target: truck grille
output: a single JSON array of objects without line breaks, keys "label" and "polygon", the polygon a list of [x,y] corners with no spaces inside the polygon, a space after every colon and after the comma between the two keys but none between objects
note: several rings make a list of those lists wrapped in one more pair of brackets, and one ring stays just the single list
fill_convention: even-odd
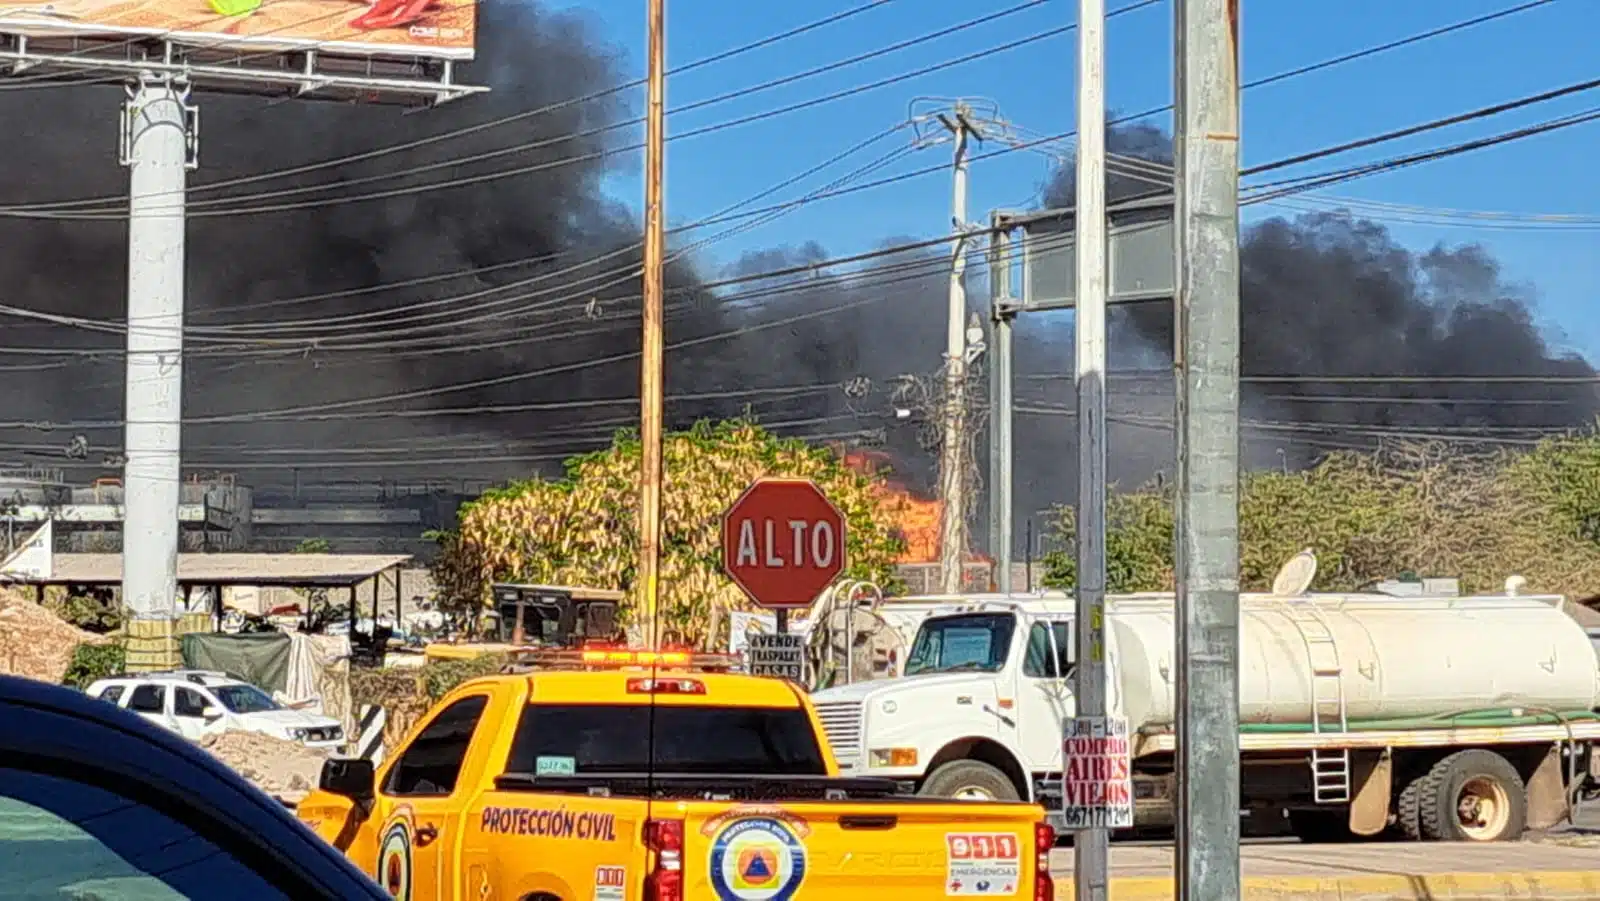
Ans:
[{"label": "truck grille", "polygon": [[817,704],[817,712],[835,756],[841,768],[853,768],[859,765],[861,752],[862,706],[860,702],[849,701]]}]

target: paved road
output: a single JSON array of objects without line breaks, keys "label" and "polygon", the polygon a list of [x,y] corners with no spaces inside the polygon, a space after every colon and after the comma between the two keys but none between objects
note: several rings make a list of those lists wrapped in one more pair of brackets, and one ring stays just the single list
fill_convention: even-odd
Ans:
[{"label": "paved road", "polygon": [[[1600,803],[1581,809],[1575,824],[1528,841],[1494,844],[1380,842],[1311,846],[1290,838],[1248,838],[1241,849],[1245,897],[1315,901],[1319,899],[1501,899],[1600,899]],[[1112,848],[1112,897],[1118,901],[1172,898],[1173,850],[1171,841],[1117,842]],[[1072,849],[1056,848],[1051,861],[1060,899],[1071,899]]]}]

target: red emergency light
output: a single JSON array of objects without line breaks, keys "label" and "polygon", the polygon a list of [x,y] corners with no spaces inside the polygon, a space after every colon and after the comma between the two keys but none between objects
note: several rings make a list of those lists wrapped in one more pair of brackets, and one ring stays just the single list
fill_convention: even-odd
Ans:
[{"label": "red emergency light", "polygon": [[739,655],[697,652],[691,649],[668,649],[654,650],[592,645],[577,649],[531,649],[514,653],[514,664],[551,669],[635,669],[644,668],[701,671],[728,671],[739,667],[742,662]]}]

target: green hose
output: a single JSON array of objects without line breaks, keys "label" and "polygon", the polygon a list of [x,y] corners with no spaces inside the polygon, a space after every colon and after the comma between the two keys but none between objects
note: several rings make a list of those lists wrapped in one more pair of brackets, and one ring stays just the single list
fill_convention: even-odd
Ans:
[{"label": "green hose", "polygon": [[[1508,728],[1522,726],[1555,725],[1600,721],[1600,716],[1590,710],[1565,711],[1559,715],[1541,712],[1515,714],[1516,708],[1490,708],[1476,711],[1420,717],[1349,720],[1349,732],[1419,730],[1461,728]],[[1241,724],[1241,732],[1247,734],[1285,734],[1308,733],[1315,731],[1310,723],[1245,723]]]}]

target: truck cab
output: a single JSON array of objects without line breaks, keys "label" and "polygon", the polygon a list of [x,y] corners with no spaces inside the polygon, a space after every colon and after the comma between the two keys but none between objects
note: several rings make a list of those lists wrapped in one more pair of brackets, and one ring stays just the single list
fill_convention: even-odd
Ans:
[{"label": "truck cab", "polygon": [[[1076,714],[1071,679],[1075,661],[1074,618],[1071,603],[1034,597],[984,599],[923,620],[907,655],[901,679],[854,684],[813,694],[813,699],[843,773],[893,779],[925,795],[975,800],[1037,800],[1049,810],[1059,808],[1062,724]],[[1116,713],[1122,703],[1116,680],[1110,680],[1108,706]],[[1114,636],[1108,635],[1108,657],[1115,657]]]}]

